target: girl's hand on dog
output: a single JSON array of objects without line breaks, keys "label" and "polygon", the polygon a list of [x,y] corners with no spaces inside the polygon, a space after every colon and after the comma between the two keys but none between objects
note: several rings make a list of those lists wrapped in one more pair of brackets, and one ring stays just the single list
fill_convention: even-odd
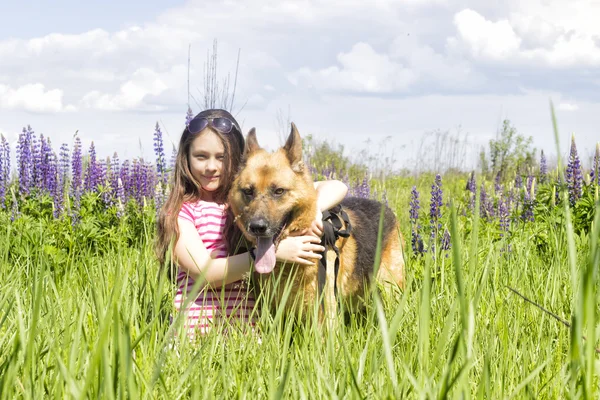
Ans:
[{"label": "girl's hand on dog", "polygon": [[301,236],[289,236],[284,239],[278,244],[276,252],[276,257],[278,261],[283,261],[292,262],[304,265],[314,265],[321,257],[321,255],[316,253],[325,251],[324,247],[320,245],[320,238],[312,235],[303,235]]},{"label": "girl's hand on dog", "polygon": [[323,215],[321,211],[322,210],[317,210],[317,215],[315,219],[312,223],[310,227],[300,232],[299,235],[311,235],[316,237],[320,239],[322,237],[323,233],[323,220],[322,222]]}]

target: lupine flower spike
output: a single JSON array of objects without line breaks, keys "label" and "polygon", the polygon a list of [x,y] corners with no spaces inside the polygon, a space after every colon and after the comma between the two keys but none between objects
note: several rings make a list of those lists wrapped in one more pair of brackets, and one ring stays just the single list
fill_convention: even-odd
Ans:
[{"label": "lupine flower spike", "polygon": [[419,223],[419,212],[420,208],[419,193],[416,188],[416,186],[413,186],[411,192],[411,199],[410,204],[409,217],[411,225],[411,243],[413,252],[415,255],[419,255],[423,254],[424,250],[423,241],[421,236],[419,232],[421,227]]},{"label": "lupine flower spike", "polygon": [[166,164],[166,160],[164,150],[162,132],[160,129],[158,122],[157,122],[155,127],[154,138],[154,148],[156,159],[156,171],[158,175],[159,181],[165,186],[167,181]]},{"label": "lupine flower spike", "polygon": [[547,163],[545,155],[543,150],[541,151],[540,162],[540,163],[539,183],[542,184],[546,183],[547,179]]},{"label": "lupine flower spike", "polygon": [[434,183],[431,188],[430,216],[431,238],[431,249],[435,254],[435,241],[439,236],[439,232],[442,226],[440,221],[441,217],[441,208],[443,204],[443,200],[442,183],[441,176],[437,173]]},{"label": "lupine flower spike", "polygon": [[574,135],[572,135],[571,145],[569,157],[569,160],[566,171],[566,178],[569,195],[569,199],[571,206],[574,206],[581,197],[583,192],[582,183],[583,185],[583,175],[580,160],[578,156]]},{"label": "lupine flower spike", "polygon": [[591,179],[591,184],[595,184],[599,186],[600,186],[600,142],[596,144],[596,146],[595,155],[593,161],[591,175],[590,173]]}]

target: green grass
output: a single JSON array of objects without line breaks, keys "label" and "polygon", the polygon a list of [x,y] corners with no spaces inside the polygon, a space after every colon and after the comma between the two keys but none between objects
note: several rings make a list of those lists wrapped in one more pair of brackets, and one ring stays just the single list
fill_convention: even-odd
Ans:
[{"label": "green grass", "polygon": [[[505,241],[494,239],[494,233],[476,219],[462,217],[445,209],[453,241],[452,251],[437,257],[408,258],[406,290],[374,297],[366,317],[329,331],[311,323],[299,328],[265,312],[261,313],[258,336],[231,332],[227,337],[215,332],[192,343],[181,333],[173,337],[180,324],[169,325],[173,287],[159,271],[150,249],[150,234],[137,246],[116,245],[111,251],[100,254],[91,247],[70,258],[59,272],[44,250],[44,235],[29,234],[40,242],[32,242],[25,255],[13,260],[7,250],[16,236],[9,223],[0,233],[0,389],[3,398],[190,398],[478,398],[594,398],[598,391],[596,337],[598,243],[591,240],[577,244],[567,226],[555,226],[538,219],[535,225],[547,230],[549,250],[540,254],[532,244],[532,229],[516,228],[510,240],[511,252],[505,251]],[[573,323],[571,330],[511,292],[507,285]],[[407,207],[397,199],[396,209]]]}]

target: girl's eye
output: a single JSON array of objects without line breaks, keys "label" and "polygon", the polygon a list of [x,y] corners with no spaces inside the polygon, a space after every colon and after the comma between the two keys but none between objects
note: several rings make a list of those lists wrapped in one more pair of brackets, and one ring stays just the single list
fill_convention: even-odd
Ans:
[{"label": "girl's eye", "polygon": [[225,156],[217,156],[217,160],[222,161],[225,159]]},{"label": "girl's eye", "polygon": [[280,196],[284,194],[285,190],[286,189],[281,188],[277,188],[274,190],[274,194],[277,196]]},{"label": "girl's eye", "polygon": [[206,156],[204,155],[198,155],[197,154],[196,159],[202,160],[206,159]]}]

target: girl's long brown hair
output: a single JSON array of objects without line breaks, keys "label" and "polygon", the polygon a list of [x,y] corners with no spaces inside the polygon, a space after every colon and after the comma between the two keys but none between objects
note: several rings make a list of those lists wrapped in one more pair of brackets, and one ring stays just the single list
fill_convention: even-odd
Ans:
[{"label": "girl's long brown hair", "polygon": [[[157,236],[155,246],[155,254],[163,268],[166,261],[173,257],[167,257],[170,247],[179,239],[179,233],[177,221],[179,212],[184,202],[197,201],[201,198],[201,185],[193,176],[190,170],[188,157],[192,141],[208,129],[220,137],[225,151],[225,158],[220,180],[221,185],[213,194],[215,202],[225,203],[232,183],[241,163],[245,144],[244,138],[235,119],[229,112],[219,109],[209,109],[198,114],[195,118],[215,118],[222,117],[230,119],[234,124],[231,133],[223,134],[209,126],[201,132],[191,134],[187,127],[183,132],[180,140],[171,183],[172,187],[168,197],[159,214],[157,225]],[[239,238],[240,235],[229,210],[224,233],[230,254],[240,250],[232,248],[230,244],[233,237]],[[174,265],[171,261],[171,272]]]}]

